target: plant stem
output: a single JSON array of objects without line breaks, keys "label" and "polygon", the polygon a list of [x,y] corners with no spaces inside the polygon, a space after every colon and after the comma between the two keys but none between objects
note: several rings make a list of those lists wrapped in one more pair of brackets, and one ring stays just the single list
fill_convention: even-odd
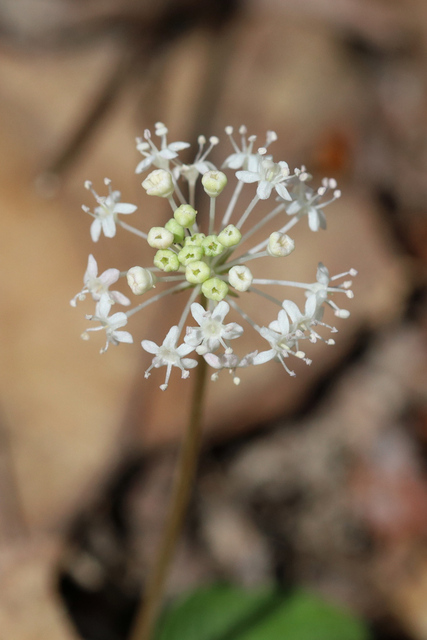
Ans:
[{"label": "plant stem", "polygon": [[201,438],[202,414],[206,383],[207,364],[203,358],[199,357],[192,399],[188,428],[182,445],[175,478],[165,530],[160,545],[151,573],[148,579],[143,603],[137,614],[133,630],[130,636],[130,640],[151,640],[157,618],[162,602],[165,584],[168,572],[182,528],[189,501],[196,470]]}]

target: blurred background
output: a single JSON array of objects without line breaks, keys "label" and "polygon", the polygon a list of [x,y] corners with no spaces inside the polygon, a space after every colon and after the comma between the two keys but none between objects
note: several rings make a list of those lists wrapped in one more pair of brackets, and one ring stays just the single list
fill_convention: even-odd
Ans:
[{"label": "blurred background", "polygon": [[[93,247],[82,203],[93,206],[82,184],[89,178],[101,194],[104,177],[110,177],[125,201],[137,204],[143,230],[165,213],[160,204],[147,201],[134,170],[140,159],[133,141],[158,120],[168,124],[171,140],[196,140],[198,134],[218,135],[228,149],[223,127],[245,124],[262,145],[267,128],[279,134],[272,153],[293,167],[305,164],[317,182],[324,176],[336,178],[344,196],[327,210],[328,231],[314,234],[302,228],[294,279],[312,281],[319,258],[335,273],[357,268],[350,320],[338,322],[337,346],[314,345],[311,368],[301,367],[292,380],[275,364],[243,377],[237,389],[226,376],[210,386],[202,462],[189,517],[168,584],[169,596],[221,578],[250,587],[271,581],[308,588],[366,618],[375,640],[427,640],[427,373],[426,369],[427,153],[427,4],[421,0],[250,0],[84,0],[0,0],[0,141],[1,291],[0,390],[0,626],[2,637],[12,640],[124,640],[163,524],[177,447],[185,422],[189,385],[176,379],[165,395],[158,392],[158,378],[143,381],[148,360],[142,350],[122,345],[100,357],[97,342],[78,339],[86,325],[84,304],[75,312],[68,301],[79,291],[89,252],[94,251],[101,271],[112,266],[123,269],[142,262],[141,242],[122,233]],[[171,322],[160,305],[130,327],[136,341],[149,336],[157,342]]]}]

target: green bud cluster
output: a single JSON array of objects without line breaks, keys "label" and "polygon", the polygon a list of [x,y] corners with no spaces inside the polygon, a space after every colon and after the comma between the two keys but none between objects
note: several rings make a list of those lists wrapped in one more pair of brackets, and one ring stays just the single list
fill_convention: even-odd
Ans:
[{"label": "green bud cluster", "polygon": [[220,255],[225,251],[238,245],[242,236],[240,230],[231,224],[224,228],[218,235],[214,234],[206,235],[198,232],[188,235],[187,228],[191,232],[195,223],[197,213],[191,205],[183,204],[174,211],[174,216],[162,227],[153,227],[150,231],[147,239],[150,246],[158,249],[154,259],[154,265],[165,272],[179,271],[184,272],[187,282],[192,285],[202,285],[202,293],[208,298],[215,301],[222,301],[228,293],[229,288],[227,283],[215,273],[215,262],[211,263],[213,259]]}]

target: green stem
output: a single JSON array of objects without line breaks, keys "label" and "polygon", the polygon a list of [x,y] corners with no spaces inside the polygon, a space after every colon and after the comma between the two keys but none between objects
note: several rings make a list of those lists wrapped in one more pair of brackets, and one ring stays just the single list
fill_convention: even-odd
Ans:
[{"label": "green stem", "polygon": [[188,427],[182,446],[176,472],[176,476],[172,492],[169,512],[163,538],[150,575],[148,579],[143,602],[137,614],[134,627],[129,640],[151,640],[159,611],[162,603],[165,584],[169,569],[182,528],[190,497],[196,470],[201,439],[202,414],[206,385],[207,363],[200,356],[197,368]]}]

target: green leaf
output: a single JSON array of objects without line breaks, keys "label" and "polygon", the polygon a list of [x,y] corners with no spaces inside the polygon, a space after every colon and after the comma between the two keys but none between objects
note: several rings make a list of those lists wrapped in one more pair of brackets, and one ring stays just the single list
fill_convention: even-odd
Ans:
[{"label": "green leaf", "polygon": [[156,640],[369,640],[369,634],[366,626],[351,614],[335,606],[325,602],[318,597],[303,591],[295,591],[290,594],[285,594],[271,588],[248,590],[222,584],[199,589],[175,602],[166,612],[160,624]]}]

